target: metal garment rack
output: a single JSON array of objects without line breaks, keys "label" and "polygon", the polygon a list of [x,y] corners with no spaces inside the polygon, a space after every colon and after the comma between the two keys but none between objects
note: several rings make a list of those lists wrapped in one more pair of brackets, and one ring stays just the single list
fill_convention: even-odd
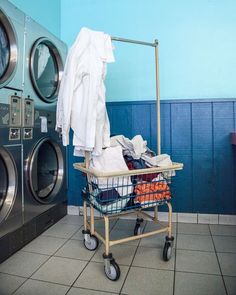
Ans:
[{"label": "metal garment rack", "polygon": [[157,123],[156,121],[157,129],[157,154],[160,155],[161,153],[161,131],[160,112],[160,96],[159,69],[159,64],[158,62],[159,58],[158,47],[159,43],[157,39],[155,39],[153,43],[136,40],[129,39],[116,37],[111,37],[111,40],[114,41],[129,43],[140,45],[148,46],[156,48],[155,49],[155,63],[156,83],[156,98],[157,118],[156,116]]}]

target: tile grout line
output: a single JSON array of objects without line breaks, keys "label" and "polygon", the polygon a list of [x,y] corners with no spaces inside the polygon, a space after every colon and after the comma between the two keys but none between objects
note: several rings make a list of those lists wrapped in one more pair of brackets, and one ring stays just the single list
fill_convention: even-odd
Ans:
[{"label": "tile grout line", "polygon": [[[72,288],[78,289],[82,289],[88,291],[86,290],[92,291],[96,291],[106,293],[109,295],[110,294],[119,295],[119,293],[114,293],[116,292],[101,290],[103,291],[95,289],[91,289],[83,287],[74,287]],[[67,293],[65,295],[69,294],[68,293],[68,290]],[[71,291],[72,286],[70,289]]]},{"label": "tile grout line", "polygon": [[212,239],[213,245],[215,252],[215,253],[219,267],[219,268],[223,282],[224,287],[226,292],[226,295],[228,295],[228,293],[226,285],[223,274],[220,263],[217,251],[216,250],[215,242],[214,241],[210,226],[208,225],[210,232],[211,237]]},{"label": "tile grout line", "polygon": [[[123,283],[120,290],[119,294],[121,294],[124,286],[128,277],[128,275],[130,271],[133,264],[133,262],[135,258],[137,252],[141,242],[141,239],[139,239],[136,249],[134,253],[133,259],[132,260],[130,264],[126,275]],[[145,220],[145,225],[143,229],[143,233],[145,231],[147,224],[147,220]]]}]

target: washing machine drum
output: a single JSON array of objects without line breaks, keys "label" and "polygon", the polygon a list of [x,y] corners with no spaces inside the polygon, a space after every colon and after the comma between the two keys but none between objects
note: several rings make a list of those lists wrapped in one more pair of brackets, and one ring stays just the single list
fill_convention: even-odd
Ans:
[{"label": "washing machine drum", "polygon": [[55,142],[50,139],[44,139],[38,144],[34,150],[33,154],[31,158],[30,167],[30,187],[32,192],[34,196],[39,202],[44,203],[49,203],[53,202],[56,198],[59,192],[63,182],[64,170],[64,164],[63,155],[59,145]]},{"label": "washing machine drum", "polygon": [[54,102],[57,98],[59,90],[59,86],[63,70],[63,66],[61,57],[59,52],[55,45],[52,42],[45,38],[39,38],[34,44],[31,51],[30,58],[30,74],[32,83],[35,90],[41,99],[48,103]]},{"label": "washing machine drum", "polygon": [[17,180],[18,176],[17,174],[16,167],[12,158],[5,148],[1,147],[0,148],[0,223],[8,216],[13,206],[15,200],[17,189]]},{"label": "washing machine drum", "polygon": [[18,52],[17,49],[17,44],[16,35],[13,27],[10,21],[6,15],[0,10],[0,88],[6,85],[12,79],[16,69],[17,63]]}]

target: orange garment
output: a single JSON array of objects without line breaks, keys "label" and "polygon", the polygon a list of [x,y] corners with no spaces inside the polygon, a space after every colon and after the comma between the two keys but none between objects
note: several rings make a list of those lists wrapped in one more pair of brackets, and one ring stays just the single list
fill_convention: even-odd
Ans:
[{"label": "orange garment", "polygon": [[162,181],[158,181],[160,182],[147,183],[137,184],[139,185],[135,186],[134,191],[136,194],[135,202],[143,203],[147,202],[160,201],[165,199],[169,199],[171,198],[171,194],[168,186],[166,182]]}]

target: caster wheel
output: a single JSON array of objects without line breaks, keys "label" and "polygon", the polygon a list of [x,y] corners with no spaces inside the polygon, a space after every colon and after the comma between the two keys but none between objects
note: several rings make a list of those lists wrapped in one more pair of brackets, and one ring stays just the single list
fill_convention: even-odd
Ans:
[{"label": "caster wheel", "polygon": [[92,235],[90,235],[90,237],[88,241],[87,242],[85,238],[84,240],[84,244],[85,248],[91,251],[93,251],[97,249],[99,242],[96,236]]},{"label": "caster wheel", "polygon": [[120,270],[119,266],[115,261],[114,259],[110,261],[110,266],[108,270],[104,265],[104,271],[108,279],[113,281],[117,281],[119,279],[120,275]]},{"label": "caster wheel", "polygon": [[140,235],[141,233],[141,229],[140,224],[136,223],[138,224],[135,225],[134,232],[135,237],[136,235]]},{"label": "caster wheel", "polygon": [[164,248],[163,251],[163,260],[165,261],[169,261],[171,259],[172,253],[172,246],[170,242],[165,242]]}]

